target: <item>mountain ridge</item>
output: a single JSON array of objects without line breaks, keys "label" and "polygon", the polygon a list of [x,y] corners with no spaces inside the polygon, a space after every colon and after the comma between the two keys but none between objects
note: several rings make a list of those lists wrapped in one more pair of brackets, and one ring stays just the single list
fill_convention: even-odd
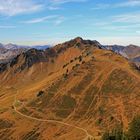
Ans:
[{"label": "mountain ridge", "polygon": [[[135,45],[131,44],[127,46],[117,45],[103,45],[98,42],[99,41],[93,40],[94,41],[90,40],[84,40],[80,37],[77,37],[67,42],[63,43],[62,44],[64,45],[68,45],[70,48],[69,43],[70,41],[71,43],[72,44],[77,42],[77,46],[78,45],[81,43],[90,45],[94,42],[97,46],[99,46],[103,49],[111,50],[129,59],[133,61],[134,59],[135,61],[138,56],[139,58],[140,51],[140,47]],[[38,50],[45,50],[51,46],[47,45],[43,45],[31,46],[27,46],[17,45],[9,43],[10,44],[2,45],[4,44],[0,44],[0,57],[1,61],[5,59],[7,59],[7,60],[12,58],[19,54],[28,50],[34,48]],[[54,46],[60,46],[58,45],[60,44],[56,45]],[[139,62],[136,63],[139,64]],[[62,46],[61,44],[60,45]],[[10,51],[12,52],[9,52]]]},{"label": "mountain ridge", "polygon": [[[17,52],[14,53],[13,57],[12,57],[9,58],[10,63],[12,60],[12,58],[17,59],[15,58],[14,57],[15,57],[21,54],[22,56],[22,53],[25,53],[25,56],[27,51],[27,53],[29,52],[30,54],[31,50],[35,49],[37,54],[37,49],[39,53],[41,50],[42,55],[44,55],[43,57],[48,57],[45,55],[50,54],[48,56],[52,54],[53,55],[57,55],[58,52],[58,55],[61,51],[65,51],[66,49],[74,46],[75,47],[81,47],[82,45],[87,47],[91,45],[94,45],[99,48],[102,49],[110,50],[114,52],[123,56],[133,62],[138,66],[140,65],[140,58],[139,60],[140,54],[140,47],[136,46],[137,45],[132,45],[132,44],[125,47],[126,46],[112,45],[101,45],[98,41],[94,40],[85,40],[80,37],[77,37],[69,41],[56,45],[53,47],[52,48],[48,47],[45,46],[45,49],[40,49],[42,48],[42,46],[39,46],[38,50],[36,45],[34,48],[30,48],[23,50],[21,50]],[[135,51],[134,49],[135,47]],[[44,48],[44,45],[43,47]],[[7,62],[8,64],[8,61]]]}]

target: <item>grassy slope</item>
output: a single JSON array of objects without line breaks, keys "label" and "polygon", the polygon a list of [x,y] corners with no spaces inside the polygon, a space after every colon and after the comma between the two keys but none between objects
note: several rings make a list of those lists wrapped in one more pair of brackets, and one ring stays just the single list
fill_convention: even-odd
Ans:
[{"label": "grassy slope", "polygon": [[[87,129],[94,137],[100,138],[100,136],[105,129],[111,129],[117,124],[123,124],[124,129],[126,130],[133,116],[140,112],[139,105],[139,91],[140,77],[138,72],[131,67],[126,59],[109,51],[102,50],[98,49],[94,50],[90,49],[84,50],[80,50],[76,48],[70,48],[65,52],[60,54],[58,58],[54,62],[54,64],[36,64],[29,70],[15,76],[10,82],[8,81],[6,85],[0,87],[0,108],[1,113],[0,117],[4,120],[8,118],[8,122],[14,124],[5,129],[6,125],[3,125],[3,129],[0,129],[0,134],[6,134],[9,138],[9,134],[14,140],[18,135],[22,140],[29,139],[45,139],[49,138],[52,140],[60,139],[61,140],[66,139],[79,140],[84,137],[83,133],[71,128],[65,127],[61,125],[48,123],[42,123],[35,121],[31,121],[14,113],[13,109],[11,107],[16,93],[16,89],[18,89],[18,94],[17,98],[21,101],[17,106],[20,111],[34,117],[46,119],[53,119],[63,121],[80,126]],[[37,98],[37,93],[41,90],[45,91],[43,95]],[[75,60],[70,63],[63,69],[63,65],[71,61],[69,60]],[[81,62],[75,57],[83,55]],[[23,77],[23,80],[17,80],[18,77]],[[63,76],[65,75],[68,68],[68,76]],[[6,136],[2,136],[3,140]],[[15,85],[11,84],[15,82]]]}]

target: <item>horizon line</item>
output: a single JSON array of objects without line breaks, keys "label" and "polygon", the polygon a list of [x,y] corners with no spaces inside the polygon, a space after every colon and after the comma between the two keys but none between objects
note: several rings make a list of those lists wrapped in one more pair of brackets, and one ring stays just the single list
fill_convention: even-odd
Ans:
[{"label": "horizon line", "polygon": [[[98,41],[101,45],[113,45],[126,46],[133,45],[140,46],[140,37],[136,36],[137,37],[80,37],[84,40],[94,40]],[[55,41],[48,39],[48,42],[46,38],[46,40],[33,41],[29,40],[17,41],[0,41],[1,44],[6,45],[11,44],[21,46],[42,46],[44,45],[55,46],[55,45],[63,43],[76,38],[78,37],[69,37],[67,38],[63,38],[59,39],[61,38],[54,39]],[[91,39],[94,38],[96,39]]]}]

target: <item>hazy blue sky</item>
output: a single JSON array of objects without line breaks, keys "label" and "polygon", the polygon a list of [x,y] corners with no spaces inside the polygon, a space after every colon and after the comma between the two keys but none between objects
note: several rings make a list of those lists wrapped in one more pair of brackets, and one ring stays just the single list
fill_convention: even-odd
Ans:
[{"label": "hazy blue sky", "polygon": [[127,45],[131,43],[134,44],[140,45],[140,0],[0,0],[0,42],[5,43],[29,44],[29,45],[36,44],[53,44],[67,40],[75,37],[80,36],[87,39],[97,40],[104,44],[123,44]]}]

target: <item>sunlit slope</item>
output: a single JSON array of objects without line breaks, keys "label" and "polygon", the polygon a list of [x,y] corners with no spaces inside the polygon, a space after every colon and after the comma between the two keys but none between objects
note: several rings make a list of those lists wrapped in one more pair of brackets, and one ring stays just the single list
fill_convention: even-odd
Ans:
[{"label": "sunlit slope", "polygon": [[[90,45],[87,47],[83,46],[79,48],[71,46],[70,48],[65,49],[61,46],[63,51],[59,53],[56,58],[52,57],[49,61],[45,62],[41,62],[34,64],[29,68],[17,73],[11,78],[4,79],[5,74],[9,74],[12,68],[8,68],[9,72],[5,71],[1,74],[4,84],[0,87],[1,93],[0,102],[1,110],[0,119],[1,117],[0,126],[0,135],[3,140],[7,138],[16,140],[19,136],[21,140],[31,139],[38,140],[49,140],[47,139],[56,140],[80,140],[86,138],[84,131],[74,128],[74,127],[54,122],[55,121],[64,122],[70,125],[77,126],[88,131],[88,133],[99,140],[105,130],[109,130],[117,125],[122,125],[125,131],[127,130],[129,122],[133,119],[132,118],[140,112],[139,101],[140,103],[140,86],[140,77],[139,72],[125,58],[110,51],[103,50],[98,47],[91,47]],[[52,122],[43,122],[40,120],[55,120]],[[13,105],[14,104],[18,112],[15,112]],[[14,66],[15,70],[18,67]],[[19,111],[22,115],[18,114]],[[50,61],[53,58],[54,61]]]}]

